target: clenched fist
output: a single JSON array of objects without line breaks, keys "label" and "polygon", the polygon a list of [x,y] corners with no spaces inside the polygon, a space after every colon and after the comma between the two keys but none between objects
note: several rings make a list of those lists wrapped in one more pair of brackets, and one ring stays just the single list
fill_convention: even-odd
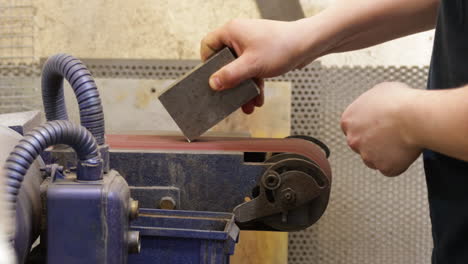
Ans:
[{"label": "clenched fist", "polygon": [[342,116],[341,123],[342,130],[346,136],[347,142],[351,149],[360,155],[364,163],[370,168],[379,170],[383,174],[387,176],[395,176],[404,172],[418,157],[422,153],[422,148],[416,143],[409,128],[411,120],[407,118],[408,111],[411,111],[410,107],[412,102],[418,94],[418,90],[413,89],[402,83],[382,83],[361,95],[360,97],[347,107]]}]

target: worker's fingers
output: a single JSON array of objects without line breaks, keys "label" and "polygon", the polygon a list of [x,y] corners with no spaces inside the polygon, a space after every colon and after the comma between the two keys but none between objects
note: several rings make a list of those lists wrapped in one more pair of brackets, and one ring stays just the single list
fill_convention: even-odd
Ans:
[{"label": "worker's fingers", "polygon": [[361,153],[361,157],[364,164],[368,167],[375,170],[377,169],[376,165],[368,158],[362,154]]},{"label": "worker's fingers", "polygon": [[228,46],[227,35],[228,34],[225,28],[226,27],[221,27],[207,34],[202,40],[200,46],[200,54],[202,61],[205,61],[215,53],[220,50],[225,46]]},{"label": "worker's fingers", "polygon": [[260,90],[260,94],[253,99],[255,101],[253,102],[256,107],[260,107],[263,106],[264,102],[264,82],[263,78],[254,78],[255,83],[256,83]]},{"label": "worker's fingers", "polygon": [[259,107],[263,106],[264,102],[264,96],[263,91],[261,94],[257,96],[252,100],[254,100],[253,104],[254,102],[254,106]]},{"label": "worker's fingers", "polygon": [[264,80],[261,78],[255,78],[253,79],[259,88],[260,90],[260,94],[254,98],[244,105],[242,107],[243,112],[247,114],[250,114],[254,112],[255,107],[261,107],[264,103],[264,92],[263,94],[264,86]]},{"label": "worker's fingers", "polygon": [[257,76],[260,72],[260,68],[255,60],[249,54],[244,54],[219,70],[210,77],[209,83],[212,89],[220,91],[234,87],[244,80]]},{"label": "worker's fingers", "polygon": [[260,78],[256,77],[258,78],[253,78],[253,80],[260,89],[261,90],[263,90],[264,86],[264,79],[262,78]]},{"label": "worker's fingers", "polygon": [[242,106],[242,109],[245,114],[249,114],[248,115],[253,113],[255,108],[254,102],[250,101],[249,102]]}]

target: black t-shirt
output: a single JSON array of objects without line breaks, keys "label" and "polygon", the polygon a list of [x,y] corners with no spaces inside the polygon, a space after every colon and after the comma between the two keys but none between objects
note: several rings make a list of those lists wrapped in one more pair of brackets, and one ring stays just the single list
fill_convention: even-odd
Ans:
[{"label": "black t-shirt", "polygon": [[[426,149],[424,153],[424,161],[427,183],[434,244],[432,259],[432,264],[440,264],[453,263],[468,264],[468,163]],[[456,88],[468,84],[468,0],[442,0],[439,12],[428,84],[428,89],[439,89]]]}]

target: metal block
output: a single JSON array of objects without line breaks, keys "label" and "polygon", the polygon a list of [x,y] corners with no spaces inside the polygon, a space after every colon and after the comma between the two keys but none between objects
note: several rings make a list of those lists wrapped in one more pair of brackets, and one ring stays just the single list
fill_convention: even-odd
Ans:
[{"label": "metal block", "polygon": [[211,89],[208,82],[210,76],[222,67],[235,59],[234,55],[228,48],[224,48],[204,63],[198,66],[190,72],[185,75],[166,90],[159,98],[159,99],[181,130],[187,139],[191,141],[195,139],[253,98],[259,94],[260,90],[252,80],[247,80],[238,85],[236,88],[217,92]]}]

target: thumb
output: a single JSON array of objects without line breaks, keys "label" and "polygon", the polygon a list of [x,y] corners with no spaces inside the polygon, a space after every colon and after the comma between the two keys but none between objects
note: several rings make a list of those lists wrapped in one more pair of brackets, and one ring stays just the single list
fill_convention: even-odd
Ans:
[{"label": "thumb", "polygon": [[226,65],[212,75],[209,80],[209,84],[213,90],[218,90],[218,91],[232,88],[234,87],[243,81],[253,77],[260,77],[256,75],[260,72],[258,64],[252,57],[247,54],[244,54],[239,57],[230,63]]}]

